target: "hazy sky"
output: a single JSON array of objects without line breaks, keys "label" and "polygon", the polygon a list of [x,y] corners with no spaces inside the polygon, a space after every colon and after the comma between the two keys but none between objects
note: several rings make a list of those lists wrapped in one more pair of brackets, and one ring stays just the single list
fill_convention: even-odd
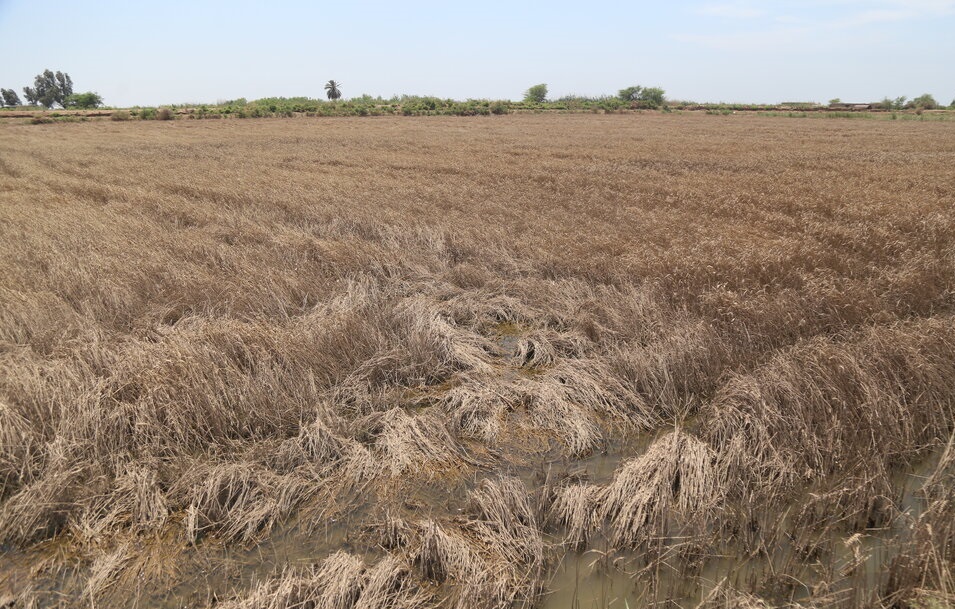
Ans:
[{"label": "hazy sky", "polygon": [[702,101],[826,101],[837,96],[848,102],[931,93],[945,105],[955,97],[955,0],[765,0],[654,2],[508,1],[287,1],[73,0],[0,0],[0,86],[20,92],[44,68],[69,72],[78,91],[95,90],[111,105],[121,106],[301,95],[320,98],[327,79],[341,80],[345,96],[415,93],[457,98],[519,99],[530,84],[546,82],[552,98],[569,93],[588,95],[611,94],[631,84],[664,87],[669,98]]}]

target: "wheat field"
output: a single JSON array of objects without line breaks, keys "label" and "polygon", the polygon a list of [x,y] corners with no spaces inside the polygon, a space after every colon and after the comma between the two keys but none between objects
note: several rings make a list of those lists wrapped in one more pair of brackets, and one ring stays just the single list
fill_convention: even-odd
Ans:
[{"label": "wheat field", "polygon": [[296,119],[0,124],[0,607],[456,608],[763,607],[943,607],[955,599],[955,124],[649,114],[623,115]]}]

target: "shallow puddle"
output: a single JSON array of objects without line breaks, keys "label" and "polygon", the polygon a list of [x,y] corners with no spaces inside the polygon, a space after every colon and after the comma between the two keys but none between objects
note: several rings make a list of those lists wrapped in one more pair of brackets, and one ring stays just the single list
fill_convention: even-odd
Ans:
[{"label": "shallow puddle", "polygon": [[[941,448],[893,477],[894,501],[901,513],[883,527],[853,533],[829,533],[817,538],[810,532],[797,532],[798,539],[777,539],[772,556],[745,557],[743,548],[723,547],[719,555],[688,561],[681,551],[681,540],[669,540],[656,549],[669,557],[647,568],[647,556],[638,552],[614,551],[597,534],[586,551],[560,550],[560,531],[547,531],[553,564],[544,587],[547,592],[540,600],[540,609],[632,609],[665,605],[689,609],[694,608],[720,585],[782,603],[809,599],[825,583],[829,594],[855,605],[866,600],[855,596],[878,588],[884,583],[885,567],[899,551],[909,526],[925,507],[919,492],[926,478],[934,471],[942,452]],[[365,504],[311,529],[295,520],[275,529],[263,542],[242,549],[209,539],[191,547],[173,532],[168,539],[134,539],[126,566],[136,565],[118,579],[96,604],[108,607],[110,598],[135,599],[138,606],[159,608],[204,607],[235,596],[288,567],[315,565],[337,550],[346,550],[375,561],[383,552],[367,526],[383,516]],[[0,601],[26,588],[49,592],[46,598],[83,599],[91,573],[90,565],[69,557],[69,543],[53,541],[26,552],[0,551]],[[553,456],[548,465],[516,466],[508,472],[521,478],[530,492],[570,477],[592,484],[607,485],[622,463],[643,453],[656,437],[665,432],[639,435],[607,446],[606,450],[580,459]],[[467,489],[478,487],[483,477],[496,477],[498,470],[478,471],[450,486],[419,483],[408,491],[397,515],[408,520],[453,518],[468,515]],[[819,549],[812,557],[797,551],[796,547]],[[41,564],[57,565],[53,571],[35,571]]]},{"label": "shallow puddle", "polygon": [[[926,504],[920,493],[923,483],[936,467],[943,451],[939,448],[905,472],[900,472],[893,477],[899,514],[886,527],[865,530],[855,534],[829,534],[820,539],[799,539],[821,549],[819,556],[810,559],[796,551],[790,542],[779,543],[772,556],[745,557],[744,551],[724,550],[723,555],[706,558],[701,566],[690,568],[679,559],[667,561],[648,572],[639,553],[607,550],[604,542],[593,542],[605,550],[568,551],[551,572],[547,594],[541,604],[541,609],[632,609],[664,605],[686,609],[694,609],[719,587],[751,593],[779,603],[804,601],[820,590],[852,606],[866,602],[863,595],[885,584],[885,568],[899,552],[910,524],[920,516]],[[619,455],[596,455],[579,463],[596,483],[607,483],[620,461]]]}]

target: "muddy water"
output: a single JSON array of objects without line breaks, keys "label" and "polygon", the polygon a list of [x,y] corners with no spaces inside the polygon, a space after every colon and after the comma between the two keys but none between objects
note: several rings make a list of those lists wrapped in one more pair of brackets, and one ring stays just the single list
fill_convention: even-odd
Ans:
[{"label": "muddy water", "polygon": [[[193,546],[182,537],[182,523],[170,523],[166,536],[135,538],[113,584],[90,605],[98,607],[145,607],[159,609],[203,608],[244,593],[257,584],[290,568],[315,566],[334,552],[342,550],[362,556],[371,564],[384,554],[370,526],[386,517],[375,496],[357,492],[348,509],[336,510],[335,515],[316,524],[306,507],[296,517],[274,528],[262,541],[248,546],[224,543],[211,534]],[[73,603],[89,597],[87,586],[93,570],[94,555],[81,555],[69,540],[61,537],[23,552],[7,548],[0,555],[0,608],[5,608],[21,591],[30,590],[40,593],[42,606],[54,606],[61,600]],[[447,481],[420,480],[404,484],[398,515],[407,519],[440,518],[464,514],[467,504],[467,489],[475,487],[480,479],[469,477],[448,485]],[[44,564],[57,565],[56,570],[44,570]],[[115,548],[102,548],[103,553]]]},{"label": "muddy water", "polygon": [[[720,588],[754,593],[781,602],[805,600],[825,586],[829,594],[853,606],[865,602],[864,591],[875,589],[885,583],[885,568],[897,554],[910,524],[920,516],[926,504],[919,491],[927,477],[935,470],[942,452],[939,448],[907,472],[898,473],[893,479],[893,487],[898,491],[896,505],[900,513],[885,527],[865,530],[857,534],[830,534],[814,543],[825,549],[817,559],[807,560],[796,552],[790,543],[782,542],[771,556],[746,557],[743,549],[726,548],[721,556],[709,557],[701,567],[689,568],[678,560],[671,561],[647,571],[643,557],[636,553],[610,550],[604,541],[591,542],[598,548],[584,551],[569,551],[560,559],[549,580],[549,592],[542,602],[542,609],[605,609],[649,607],[662,603],[688,609],[696,607]],[[615,468],[607,457],[594,458],[598,482]]]},{"label": "muddy water", "polygon": [[[772,599],[775,593],[780,602],[805,600],[824,582],[835,582],[828,591],[851,604],[863,600],[852,595],[878,587],[911,522],[920,515],[925,505],[918,491],[942,454],[940,449],[893,480],[899,515],[883,528],[862,531],[859,535],[834,534],[813,543],[822,549],[817,557],[808,559],[785,540],[774,546],[774,554],[744,558],[743,550],[731,546],[693,566],[678,556],[681,540],[672,540],[657,550],[674,556],[648,570],[646,557],[637,552],[614,551],[599,537],[584,551],[561,549],[559,531],[549,531],[554,545],[542,609],[599,609],[651,607],[666,601],[672,606],[692,608],[719,586],[754,593]],[[210,539],[191,547],[180,539],[142,541],[142,547],[133,547],[133,568],[96,605],[109,607],[111,598],[142,607],[170,608],[212,606],[289,567],[315,565],[336,550],[351,551],[374,561],[383,553],[365,526],[381,517],[364,504],[314,528],[296,520],[275,528],[264,542],[245,548],[230,547]],[[29,553],[0,552],[0,602],[28,587],[51,592],[46,598],[83,599],[90,572],[89,562],[60,560],[68,551],[64,544],[49,543]],[[531,490],[570,476],[590,483],[606,485],[623,461],[643,453],[658,434],[654,433],[609,445],[606,451],[572,460],[555,457],[548,463],[531,467],[516,466],[508,472],[519,476]],[[467,511],[466,489],[475,487],[482,477],[496,476],[496,471],[484,471],[459,482],[449,494],[447,487],[420,486],[407,494],[415,499],[402,516],[412,518],[460,516]],[[71,564],[75,565],[37,574],[37,564]]]}]

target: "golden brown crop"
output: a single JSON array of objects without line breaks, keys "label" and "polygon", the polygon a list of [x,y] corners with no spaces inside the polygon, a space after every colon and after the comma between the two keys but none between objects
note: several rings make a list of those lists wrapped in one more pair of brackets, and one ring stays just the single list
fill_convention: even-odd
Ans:
[{"label": "golden brown crop", "polygon": [[941,606],[955,599],[955,474],[951,444],[955,420],[955,125],[944,123],[841,121],[641,114],[483,117],[111,122],[0,126],[0,605],[301,607],[376,607],[647,606],[670,599],[687,606]]}]

